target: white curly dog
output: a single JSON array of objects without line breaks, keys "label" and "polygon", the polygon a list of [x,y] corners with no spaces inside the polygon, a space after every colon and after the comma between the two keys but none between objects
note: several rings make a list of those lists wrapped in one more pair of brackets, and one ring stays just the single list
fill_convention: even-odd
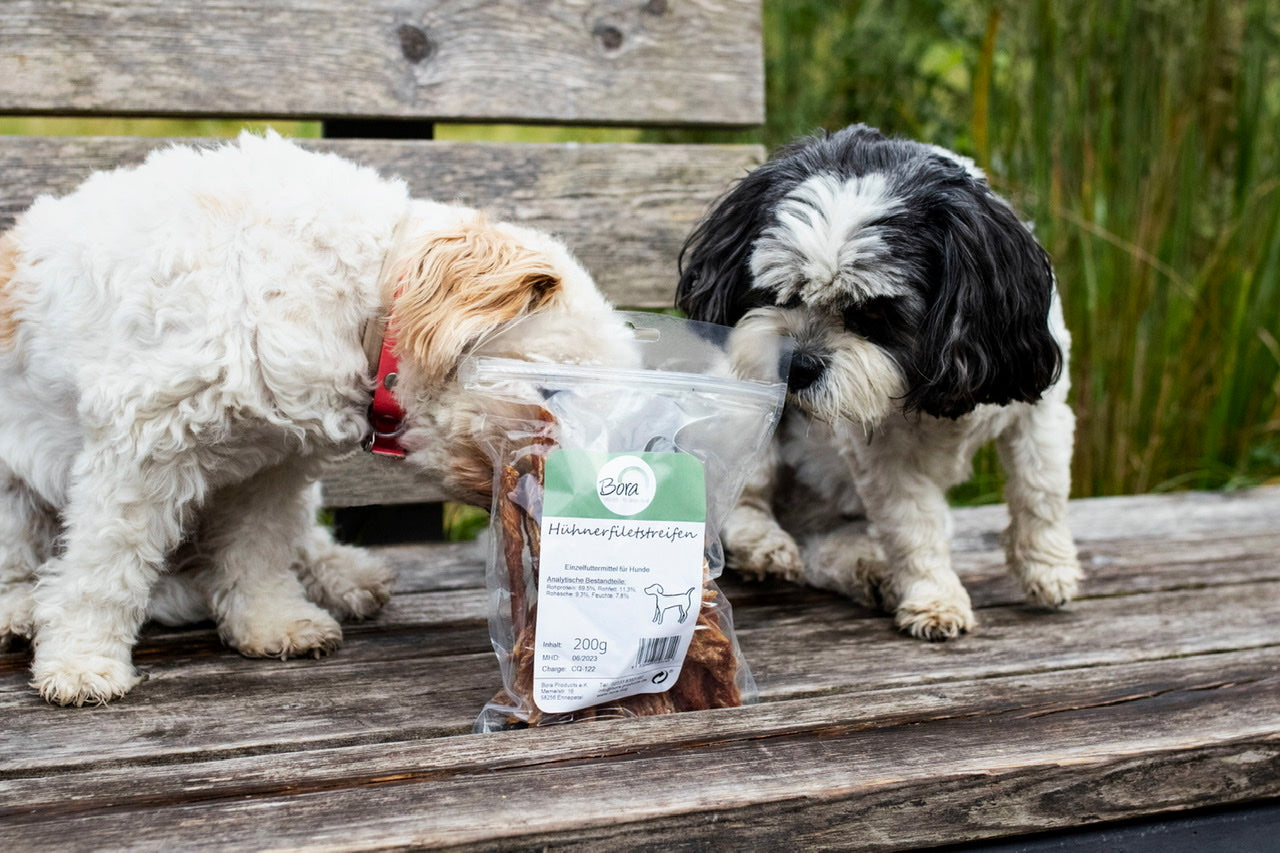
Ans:
[{"label": "white curly dog", "polygon": [[213,148],[171,147],[154,153],[140,166],[95,174],[64,198],[40,197],[0,239],[0,645],[34,636],[33,685],[49,702],[80,705],[119,698],[140,681],[130,655],[145,618],[175,623],[213,617],[223,640],[247,656],[282,657],[325,653],[341,643],[340,618],[370,616],[389,598],[390,572],[363,551],[337,544],[315,521],[321,465],[358,448],[370,432],[368,413],[374,382],[366,338],[380,351],[381,331],[389,328],[400,363],[394,397],[407,413],[401,440],[410,461],[461,496],[483,503],[491,486],[490,463],[476,445],[476,406],[455,380],[458,361],[468,353],[550,360],[605,361],[624,356],[628,335],[590,278],[561,243],[534,230],[487,220],[471,208],[410,199],[405,185],[330,154],[309,152],[270,133]]}]

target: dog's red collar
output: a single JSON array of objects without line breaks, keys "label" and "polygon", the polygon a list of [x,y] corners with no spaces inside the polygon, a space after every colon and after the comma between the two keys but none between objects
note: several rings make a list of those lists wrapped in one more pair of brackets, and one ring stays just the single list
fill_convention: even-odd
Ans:
[{"label": "dog's red collar", "polygon": [[404,459],[406,452],[398,440],[405,430],[406,413],[392,393],[398,379],[398,363],[394,351],[395,340],[387,328],[387,318],[370,324],[375,329],[381,326],[381,342],[376,349],[376,365],[371,354],[370,372],[374,374],[375,382],[374,392],[368,415],[371,431],[364,448],[375,455]]},{"label": "dog's red collar", "polygon": [[[366,324],[362,336],[362,344],[368,363],[368,371],[374,378],[374,391],[368,414],[370,432],[364,444],[366,450],[377,455],[404,459],[406,452],[398,440],[405,430],[406,413],[397,400],[393,391],[399,377],[397,357],[394,352],[395,340],[389,329],[390,307]],[[394,229],[390,246],[379,273],[378,284],[383,293],[397,255],[405,227],[403,219]],[[391,299],[392,306],[399,293],[398,285]]]}]

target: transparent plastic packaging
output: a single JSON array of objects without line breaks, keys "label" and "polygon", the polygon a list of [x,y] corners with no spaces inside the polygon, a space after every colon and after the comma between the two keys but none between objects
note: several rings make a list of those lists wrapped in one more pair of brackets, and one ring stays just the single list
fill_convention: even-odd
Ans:
[{"label": "transparent plastic packaging", "polygon": [[[492,358],[474,359],[463,368],[463,383],[494,404],[482,430],[495,471],[487,569],[491,639],[501,665],[503,688],[485,707],[474,727],[478,731],[734,706],[755,700],[755,684],[738,648],[729,604],[715,583],[725,564],[718,531],[775,428],[784,400],[789,343],[773,336],[736,337],[728,328],[656,314],[625,313],[636,339],[636,362],[626,367],[547,364]],[[539,623],[539,593],[546,599]],[[663,580],[678,571],[683,581]]]}]

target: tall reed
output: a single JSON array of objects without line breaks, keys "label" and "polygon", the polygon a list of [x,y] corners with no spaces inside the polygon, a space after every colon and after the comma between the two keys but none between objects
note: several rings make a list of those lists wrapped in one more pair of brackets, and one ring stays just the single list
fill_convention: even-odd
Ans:
[{"label": "tall reed", "polygon": [[1042,224],[1041,236],[1057,261],[1075,344],[1075,398],[1080,419],[1075,478],[1084,493],[1137,492],[1176,486],[1225,487],[1280,473],[1280,351],[1275,336],[1280,327],[1280,160],[1277,149],[1280,109],[1277,20],[1260,0],[1232,3],[1174,0],[1038,0],[1009,13],[1011,51],[1017,51],[1003,86],[992,85],[991,165]]}]

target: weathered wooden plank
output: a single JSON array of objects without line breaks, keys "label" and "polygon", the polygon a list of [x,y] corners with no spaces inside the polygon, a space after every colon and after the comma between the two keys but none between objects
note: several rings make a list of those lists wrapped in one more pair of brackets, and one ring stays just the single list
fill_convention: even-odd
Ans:
[{"label": "weathered wooden plank", "polygon": [[[1107,559],[1105,554],[1093,554],[1089,543],[1120,537],[1150,535],[1154,542],[1171,536],[1184,543],[1197,538],[1214,543],[1222,532],[1248,528],[1280,531],[1280,487],[1265,487],[1250,493],[1191,493],[1155,496],[1128,496],[1072,502],[1070,512],[1070,527],[1082,550],[1082,561]],[[392,461],[372,460],[361,454],[338,463],[326,479],[327,502],[334,507],[431,501],[446,498],[437,485]],[[999,532],[1009,523],[1005,504],[963,509],[970,521],[967,528],[957,521],[953,547],[962,552],[982,545],[993,552],[999,549]],[[623,283],[616,281],[610,295],[618,304],[640,304],[627,300]],[[648,303],[660,302],[660,293],[646,289]],[[597,277],[609,289],[608,280]]]},{"label": "weathered wooden plank", "polygon": [[[1086,575],[1082,594],[1091,597],[1178,589],[1280,579],[1280,532],[1245,532],[1211,540],[1191,534],[1191,538],[1135,538],[1082,543],[1082,562]],[[398,578],[397,590],[405,592],[447,588],[459,589],[483,585],[483,542],[469,543],[402,545],[378,550],[394,565]],[[1015,581],[1006,573],[1004,552],[1000,547],[954,551],[953,562],[976,606],[1018,605],[1025,600]],[[742,582],[730,580],[735,599],[741,603],[778,596],[781,589],[794,599],[796,593],[783,584]],[[957,526],[962,532],[968,509],[957,512]]]},{"label": "weathered wooden plank", "polygon": [[[1190,493],[1170,495],[1097,498],[1071,501],[1068,519],[1086,571],[1084,593],[1095,596],[1280,579],[1280,487],[1266,487],[1239,493]],[[1013,581],[1006,576],[1000,533],[1009,521],[1005,505],[954,509],[953,561],[979,607],[1017,603],[1023,600]],[[378,550],[396,565],[398,591],[426,591],[437,588],[446,577],[450,588],[483,587],[483,542],[442,545],[408,545]],[[768,584],[742,584],[734,593],[740,602],[755,595],[772,596],[785,587]]]},{"label": "weathered wooden plank", "polygon": [[[1280,486],[1273,485],[1237,492],[1187,492],[1158,495],[1117,496],[1070,501],[1068,512],[1069,522],[1074,537],[1084,548],[1096,541],[1148,538],[1155,541],[1171,537],[1187,540],[1197,537],[1211,542],[1235,533],[1280,531]],[[967,520],[964,526],[957,525],[955,548],[965,551],[975,546],[999,544],[996,534],[1008,524],[1008,510],[1004,504],[958,510],[957,520],[962,514]]]},{"label": "weathered wooden plank", "polygon": [[445,3],[416,0],[326,0],[255,2],[240,0],[8,0],[0,12],[0,113],[403,118],[446,120],[586,123],[751,125],[763,122],[763,71],[759,0],[539,0],[457,0]]},{"label": "weathered wooden plank", "polygon": [[[93,844],[130,849],[166,840],[186,846],[254,845],[362,847],[500,843],[511,849],[577,842],[603,846],[643,843],[662,849],[751,842],[891,849],[1075,825],[1280,793],[1280,682],[1274,656],[1259,675],[1257,662],[1182,660],[1153,676],[1128,666],[1111,681],[1084,670],[1078,696],[1060,701],[1062,673],[996,686],[994,703],[980,694],[984,685],[969,685],[967,696],[864,696],[866,712],[849,697],[828,697],[778,706],[446,741],[441,752],[403,743],[385,766],[349,751],[302,759],[328,767],[289,768],[294,756],[277,756],[283,767],[231,765],[247,776],[215,775],[214,768],[173,768],[184,789],[147,784],[131,792],[110,783],[117,770],[101,773],[102,800],[94,805],[35,779],[22,789],[50,799],[10,807],[0,837],[26,846],[91,839]],[[354,773],[335,775],[343,758]]]},{"label": "weathered wooden plank", "polygon": [[407,593],[481,588],[485,585],[484,565],[487,540],[483,539],[454,543],[439,543],[384,546],[373,549],[395,571],[396,579],[394,588],[398,597]]},{"label": "weathered wooden plank", "polygon": [[451,499],[438,481],[399,459],[376,457],[363,452],[334,463],[326,468],[323,477],[325,505],[334,508],[434,502]]},{"label": "weathered wooden plank", "polygon": [[[759,146],[607,144],[543,144],[341,140],[308,140],[300,144],[337,153],[406,180],[416,196],[479,206],[502,218],[558,234],[567,243],[617,305],[664,308],[672,304],[678,251],[683,239],[710,202],[763,156]],[[145,139],[0,137],[0,229],[6,228],[37,194],[68,192],[93,171],[141,161],[147,152],[169,142]]]},{"label": "weathered wooden plank", "polygon": [[[135,658],[151,679],[134,693],[104,708],[81,710],[50,709],[26,686],[25,659],[18,655],[0,656],[0,713],[13,744],[5,756],[10,769],[91,764],[165,754],[234,753],[398,739],[410,732],[431,736],[464,731],[499,684],[496,661],[489,650],[483,599],[478,589],[396,597],[381,622],[351,627],[343,650],[321,661],[249,661],[219,647],[212,631],[170,634],[167,640],[147,638]],[[935,690],[968,680],[1095,667],[1280,646],[1280,584],[1272,582],[1110,597],[1080,602],[1070,614],[1042,614],[1014,606],[980,609],[981,629],[947,645],[907,640],[893,630],[889,619],[828,597],[806,595],[736,608],[740,642],[766,701],[876,689],[932,685]],[[208,698],[231,689],[235,705],[219,704],[214,716],[205,705]],[[90,719],[94,738],[76,737]]]},{"label": "weathered wooden plank", "polygon": [[477,546],[399,546],[382,552],[404,570],[401,590],[380,619],[348,628],[348,647],[324,661],[246,661],[219,647],[212,630],[148,630],[138,656],[152,680],[126,699],[102,709],[48,708],[27,688],[23,655],[0,655],[0,717],[5,720],[0,776],[0,845],[7,849],[102,847],[496,845],[512,849],[548,845],[671,847],[742,843],[885,849],[1029,832],[1280,794],[1280,593],[1272,509],[1280,489],[1238,496],[1112,499],[1072,503],[1101,593],[1056,616],[1002,604],[1008,594],[997,586],[999,509],[957,512],[957,555],[981,612],[979,632],[954,643],[930,646],[897,636],[886,618],[812,590],[729,583],[744,647],[766,702],[742,709],[478,737],[460,736],[497,682],[497,668],[487,644]]},{"label": "weathered wooden plank", "polygon": [[1077,602],[1070,611],[1047,613],[1020,606],[979,609],[977,630],[959,640],[943,644],[905,644],[888,618],[850,619],[853,607],[842,602],[810,605],[797,612],[782,608],[745,611],[739,621],[739,639],[757,680],[773,695],[793,695],[843,689],[856,665],[858,680],[883,686],[950,681],[980,671],[986,675],[1088,666],[1187,654],[1208,654],[1280,643],[1280,584],[1268,583],[1216,588],[1212,594],[1184,591],[1100,598]]},{"label": "weathered wooden plank", "polygon": [[517,766],[548,765],[586,756],[595,761],[646,753],[654,750],[697,749],[737,741],[800,736],[828,737],[844,733],[908,727],[924,720],[963,720],[977,715],[1034,718],[1153,699],[1174,692],[1208,691],[1256,680],[1260,672],[1274,677],[1280,669],[1280,650],[1272,648],[1212,657],[1195,657],[1071,671],[1073,689],[1069,698],[1062,696],[1062,673],[1044,673],[959,683],[942,690],[915,687],[786,700],[736,710],[600,725],[565,727],[492,737],[427,739],[411,736],[399,741],[293,752],[230,756],[216,760],[154,764],[146,777],[124,786],[138,768],[109,762],[77,768],[74,773],[51,773],[47,767],[0,779],[0,824],[7,820],[46,821],[72,814],[163,803],[176,804],[235,797],[290,795],[342,787],[363,787],[399,781],[502,771]]}]

